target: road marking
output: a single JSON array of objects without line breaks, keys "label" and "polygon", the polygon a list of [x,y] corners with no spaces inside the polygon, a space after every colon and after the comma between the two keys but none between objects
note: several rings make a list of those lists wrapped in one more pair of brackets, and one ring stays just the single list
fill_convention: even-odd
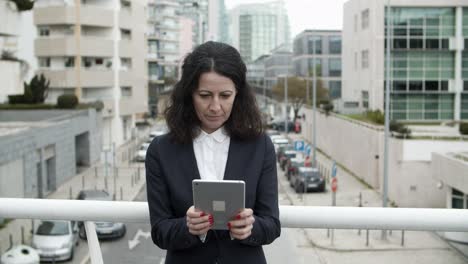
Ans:
[{"label": "road marking", "polygon": [[139,238],[141,236],[147,239],[151,236],[151,233],[149,232],[144,232],[140,229],[139,228],[133,239],[128,241],[129,249],[130,250],[131,250],[137,246],[140,243]]}]

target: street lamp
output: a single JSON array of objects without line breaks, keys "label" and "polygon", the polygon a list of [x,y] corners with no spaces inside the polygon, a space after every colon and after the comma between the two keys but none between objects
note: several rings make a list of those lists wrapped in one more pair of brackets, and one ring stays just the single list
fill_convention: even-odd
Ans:
[{"label": "street lamp", "polygon": [[[384,166],[383,189],[383,207],[387,207],[388,185],[388,147],[389,125],[389,118],[390,112],[389,108],[390,102],[390,94],[389,96],[390,90],[390,34],[391,28],[390,23],[391,25],[390,10],[390,0],[387,0],[386,21],[386,26],[387,30],[386,37],[386,80],[385,85],[386,83],[385,92],[385,119],[384,142]],[[382,240],[385,240],[387,237],[386,230],[382,230]]]},{"label": "street lamp", "polygon": [[288,110],[287,112],[288,108],[288,87],[287,74],[285,74],[284,79],[284,92],[285,110],[285,132],[287,135],[288,131]]}]

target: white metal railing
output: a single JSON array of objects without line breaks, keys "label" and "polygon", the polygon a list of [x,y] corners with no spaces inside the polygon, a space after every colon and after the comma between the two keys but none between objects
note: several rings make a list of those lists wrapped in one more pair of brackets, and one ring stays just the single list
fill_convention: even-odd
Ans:
[{"label": "white metal railing", "polygon": [[[468,210],[452,209],[399,208],[361,207],[296,206],[280,206],[280,220],[283,228],[321,228],[344,229],[368,229],[430,231],[443,231],[468,232]],[[46,199],[0,198],[0,214],[1,218],[28,219],[71,220],[86,221],[85,225],[89,248],[91,263],[103,263],[102,256],[93,221],[128,222],[149,223],[149,214],[147,202],[99,201],[91,201]]]}]

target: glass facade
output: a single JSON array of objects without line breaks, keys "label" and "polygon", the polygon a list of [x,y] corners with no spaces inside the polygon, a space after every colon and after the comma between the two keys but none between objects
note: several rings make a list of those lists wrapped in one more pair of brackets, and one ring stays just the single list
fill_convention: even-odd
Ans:
[{"label": "glass facade", "polygon": [[468,120],[468,91],[466,91],[461,94],[461,119],[463,119]]},{"label": "glass facade", "polygon": [[391,96],[390,113],[391,111],[390,119],[395,120],[454,120],[454,94],[452,93],[447,94],[433,93],[392,93]]},{"label": "glass facade", "polygon": [[[404,120],[454,120],[454,102],[455,94],[449,91],[449,81],[455,78],[455,52],[449,49],[449,38],[455,37],[455,8],[439,8],[393,7],[391,11],[391,19],[385,22],[390,21],[391,47],[391,95],[390,99],[391,119]],[[466,65],[468,78],[468,53],[466,59]]]}]

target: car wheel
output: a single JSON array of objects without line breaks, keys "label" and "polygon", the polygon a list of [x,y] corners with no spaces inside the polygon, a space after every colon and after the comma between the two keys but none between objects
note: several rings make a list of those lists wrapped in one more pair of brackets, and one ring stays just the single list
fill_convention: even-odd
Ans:
[{"label": "car wheel", "polygon": [[124,237],[126,233],[126,227],[124,224],[122,231],[121,232],[121,236],[119,237]]}]

